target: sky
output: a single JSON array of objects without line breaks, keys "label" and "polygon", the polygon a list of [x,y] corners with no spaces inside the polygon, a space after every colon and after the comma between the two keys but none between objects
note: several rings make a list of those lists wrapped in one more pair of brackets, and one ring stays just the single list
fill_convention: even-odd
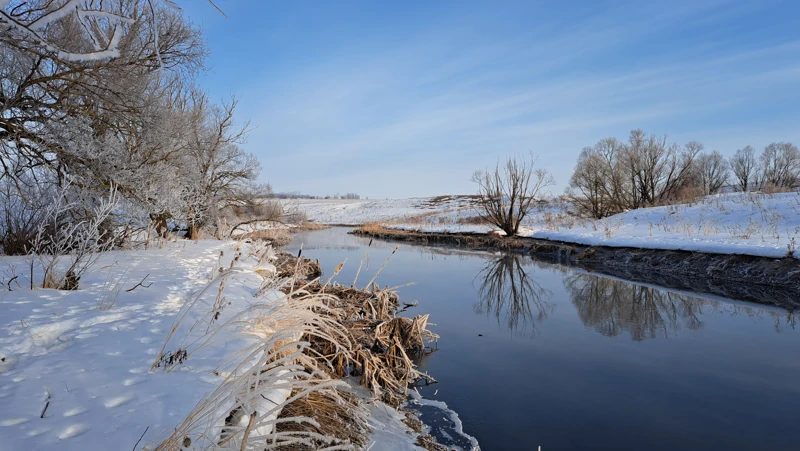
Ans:
[{"label": "sky", "polygon": [[475,192],[471,174],[511,155],[536,154],[538,165],[552,172],[556,182],[549,191],[559,195],[566,187],[581,149],[609,136],[625,139],[637,127],[680,144],[695,140],[727,156],[748,144],[760,149],[774,141],[800,142],[800,1],[524,1],[520,2],[414,1],[396,2],[215,0],[225,17],[203,0],[180,3],[191,20],[203,28],[211,54],[198,83],[218,99],[239,98],[237,117],[252,127],[244,148],[258,157],[263,168],[262,181],[271,183],[275,191],[325,195],[352,192],[371,198],[399,198]]}]

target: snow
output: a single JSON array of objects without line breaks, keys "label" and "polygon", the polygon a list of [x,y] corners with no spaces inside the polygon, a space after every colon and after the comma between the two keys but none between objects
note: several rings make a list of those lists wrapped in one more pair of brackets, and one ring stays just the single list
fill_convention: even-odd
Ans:
[{"label": "snow", "polygon": [[337,224],[356,225],[371,222],[387,221],[428,212],[436,211],[436,209],[428,209],[421,206],[422,199],[412,198],[408,199],[367,200],[337,199],[303,199],[292,202],[298,202],[298,207],[305,212],[310,220],[322,224]]},{"label": "snow", "polygon": [[[218,261],[220,249],[232,257],[233,242],[210,242],[172,244],[162,249],[107,253],[81,281],[82,289],[75,291],[13,289],[0,293],[1,328],[0,333],[0,356],[6,359],[0,369],[0,399],[4,407],[0,416],[0,442],[5,449],[131,449],[147,428],[140,446],[152,442],[176,426],[206,392],[213,390],[221,378],[211,373],[224,348],[193,356],[186,366],[175,372],[150,372],[150,368],[186,295],[208,283],[211,268]],[[150,288],[139,287],[132,292],[121,291],[115,304],[109,310],[101,310],[99,302],[108,278],[122,281],[126,290],[148,275]],[[228,286],[227,297],[245,299],[252,296],[245,283]],[[0,258],[0,268],[17,268],[24,267],[22,258]],[[50,400],[42,419],[42,413],[48,396]],[[249,282],[258,280],[254,274]]]},{"label": "snow", "polygon": [[800,193],[765,194],[731,193],[705,197],[696,203],[633,210],[596,221],[576,222],[573,226],[527,230],[523,235],[545,239],[590,245],[690,251],[710,253],[749,255],[776,258],[785,257],[800,240]]},{"label": "snow", "polygon": [[[0,257],[0,323],[0,445],[0,449],[132,449],[141,436],[137,450],[152,449],[183,423],[188,413],[225,382],[231,359],[260,338],[236,329],[217,328],[212,342],[205,338],[211,306],[225,305],[218,322],[248,320],[245,316],[263,282],[263,274],[274,273],[275,267],[248,254],[247,246],[231,241],[184,241],[157,249],[103,253],[96,265],[81,278],[79,291],[31,290],[25,257]],[[374,449],[420,449],[413,444],[416,437],[402,422],[403,415],[376,400],[366,407],[375,414],[368,422],[373,428]],[[150,369],[168,339],[167,351],[190,348],[188,360],[169,369]],[[272,385],[263,394],[270,408],[288,398],[290,389]],[[285,295],[269,291],[259,299],[275,309],[285,301]],[[224,278],[217,276],[219,268],[229,268],[240,246],[240,257]],[[224,295],[219,303],[218,280],[225,281]],[[274,380],[279,383],[284,370],[277,369]],[[14,275],[19,276],[8,291],[7,283]],[[118,293],[118,298],[108,303],[109,292]],[[253,435],[267,434],[271,431],[254,429]],[[126,292],[147,276],[146,283]],[[263,255],[274,255],[268,248]]]},{"label": "snow", "polygon": [[[728,193],[704,197],[693,203],[633,210],[600,220],[582,218],[570,213],[568,204],[560,198],[552,198],[535,208],[529,217],[523,221],[520,236],[590,245],[690,251],[712,253],[749,255],[776,258],[783,258],[800,243],[800,193],[763,194],[759,193]],[[334,224],[357,224],[376,222],[391,228],[426,232],[449,233],[488,233],[498,229],[473,221],[478,214],[474,202],[467,196],[446,196],[445,200],[426,198],[370,201],[358,200],[318,200],[301,202],[300,206],[314,222]],[[794,258],[800,257],[800,252],[794,252]]]},{"label": "snow", "polygon": [[415,445],[415,438],[416,434],[403,422],[405,416],[397,410],[378,400],[367,404],[368,422],[372,430],[367,447],[370,451],[412,451],[423,450],[423,448]]}]

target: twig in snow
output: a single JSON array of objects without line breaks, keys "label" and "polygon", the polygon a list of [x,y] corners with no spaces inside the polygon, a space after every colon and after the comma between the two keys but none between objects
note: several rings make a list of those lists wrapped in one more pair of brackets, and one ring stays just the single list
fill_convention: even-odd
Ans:
[{"label": "twig in snow", "polygon": [[137,441],[133,448],[133,451],[137,450],[136,449],[136,448],[141,441],[148,430],[149,428],[149,426],[147,426],[143,433]]},{"label": "twig in snow", "polygon": [[153,284],[151,283],[145,285],[144,283],[148,276],[149,278],[149,272],[141,281],[131,288],[127,290],[124,291],[126,292],[130,292],[134,291],[137,287],[141,286],[145,288],[149,288]]},{"label": "twig in snow", "polygon": [[46,411],[49,406],[51,397],[50,393],[48,391],[45,401],[46,402],[44,407],[41,413],[40,418],[44,418]]},{"label": "twig in snow", "polygon": [[[18,277],[16,274],[15,276],[10,279],[7,283],[8,289],[8,291],[12,291],[11,287],[11,283],[15,281]],[[16,284],[19,286],[19,283]]]}]

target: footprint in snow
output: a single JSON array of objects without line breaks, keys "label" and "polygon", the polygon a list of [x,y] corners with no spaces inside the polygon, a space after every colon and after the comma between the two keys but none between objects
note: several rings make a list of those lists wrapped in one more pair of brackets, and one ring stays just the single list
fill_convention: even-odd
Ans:
[{"label": "footprint in snow", "polygon": [[9,419],[1,421],[0,422],[0,426],[5,427],[15,426],[29,422],[30,420],[26,418],[18,417],[16,418]]},{"label": "footprint in snow", "polygon": [[40,428],[36,429],[33,429],[26,434],[30,437],[35,437],[41,435],[50,431],[50,429],[48,428]]},{"label": "footprint in snow", "polygon": [[82,424],[75,424],[69,426],[62,431],[57,437],[62,440],[75,437],[80,435],[86,432],[90,429],[88,425]]},{"label": "footprint in snow", "polygon": [[70,417],[77,416],[86,412],[87,412],[87,409],[81,407],[77,407],[66,411],[63,415],[65,417]]},{"label": "footprint in snow", "polygon": [[126,404],[134,399],[134,396],[130,395],[123,395],[110,399],[103,404],[107,408],[115,408]]},{"label": "footprint in snow", "polygon": [[130,379],[126,379],[123,383],[124,386],[132,386],[140,384],[144,382],[146,380],[143,378],[128,378]]}]

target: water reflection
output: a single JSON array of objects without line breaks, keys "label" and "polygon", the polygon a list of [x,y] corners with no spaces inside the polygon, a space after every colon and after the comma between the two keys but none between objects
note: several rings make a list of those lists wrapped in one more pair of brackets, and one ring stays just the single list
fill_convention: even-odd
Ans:
[{"label": "water reflection", "polygon": [[779,332],[786,327],[795,328],[798,319],[794,312],[778,311],[769,311],[742,305],[731,304],[715,300],[706,299],[635,284],[625,281],[601,277],[590,274],[571,272],[564,276],[564,285],[568,292],[582,322],[605,336],[614,337],[626,331],[635,340],[640,341],[661,336],[667,337],[682,329],[694,330],[702,328],[704,324],[701,318],[704,314],[728,314],[732,316],[744,315],[755,319],[767,316],[774,320],[775,329]]},{"label": "water reflection", "polygon": [[549,290],[544,289],[525,269],[523,265],[524,257],[509,254],[488,262],[475,279],[481,281],[479,288],[479,301],[473,306],[476,313],[496,316],[499,325],[504,321],[512,332],[519,329],[524,330],[530,325],[532,331],[535,326],[535,321],[540,321],[547,317],[554,307],[548,302],[552,294]]}]

